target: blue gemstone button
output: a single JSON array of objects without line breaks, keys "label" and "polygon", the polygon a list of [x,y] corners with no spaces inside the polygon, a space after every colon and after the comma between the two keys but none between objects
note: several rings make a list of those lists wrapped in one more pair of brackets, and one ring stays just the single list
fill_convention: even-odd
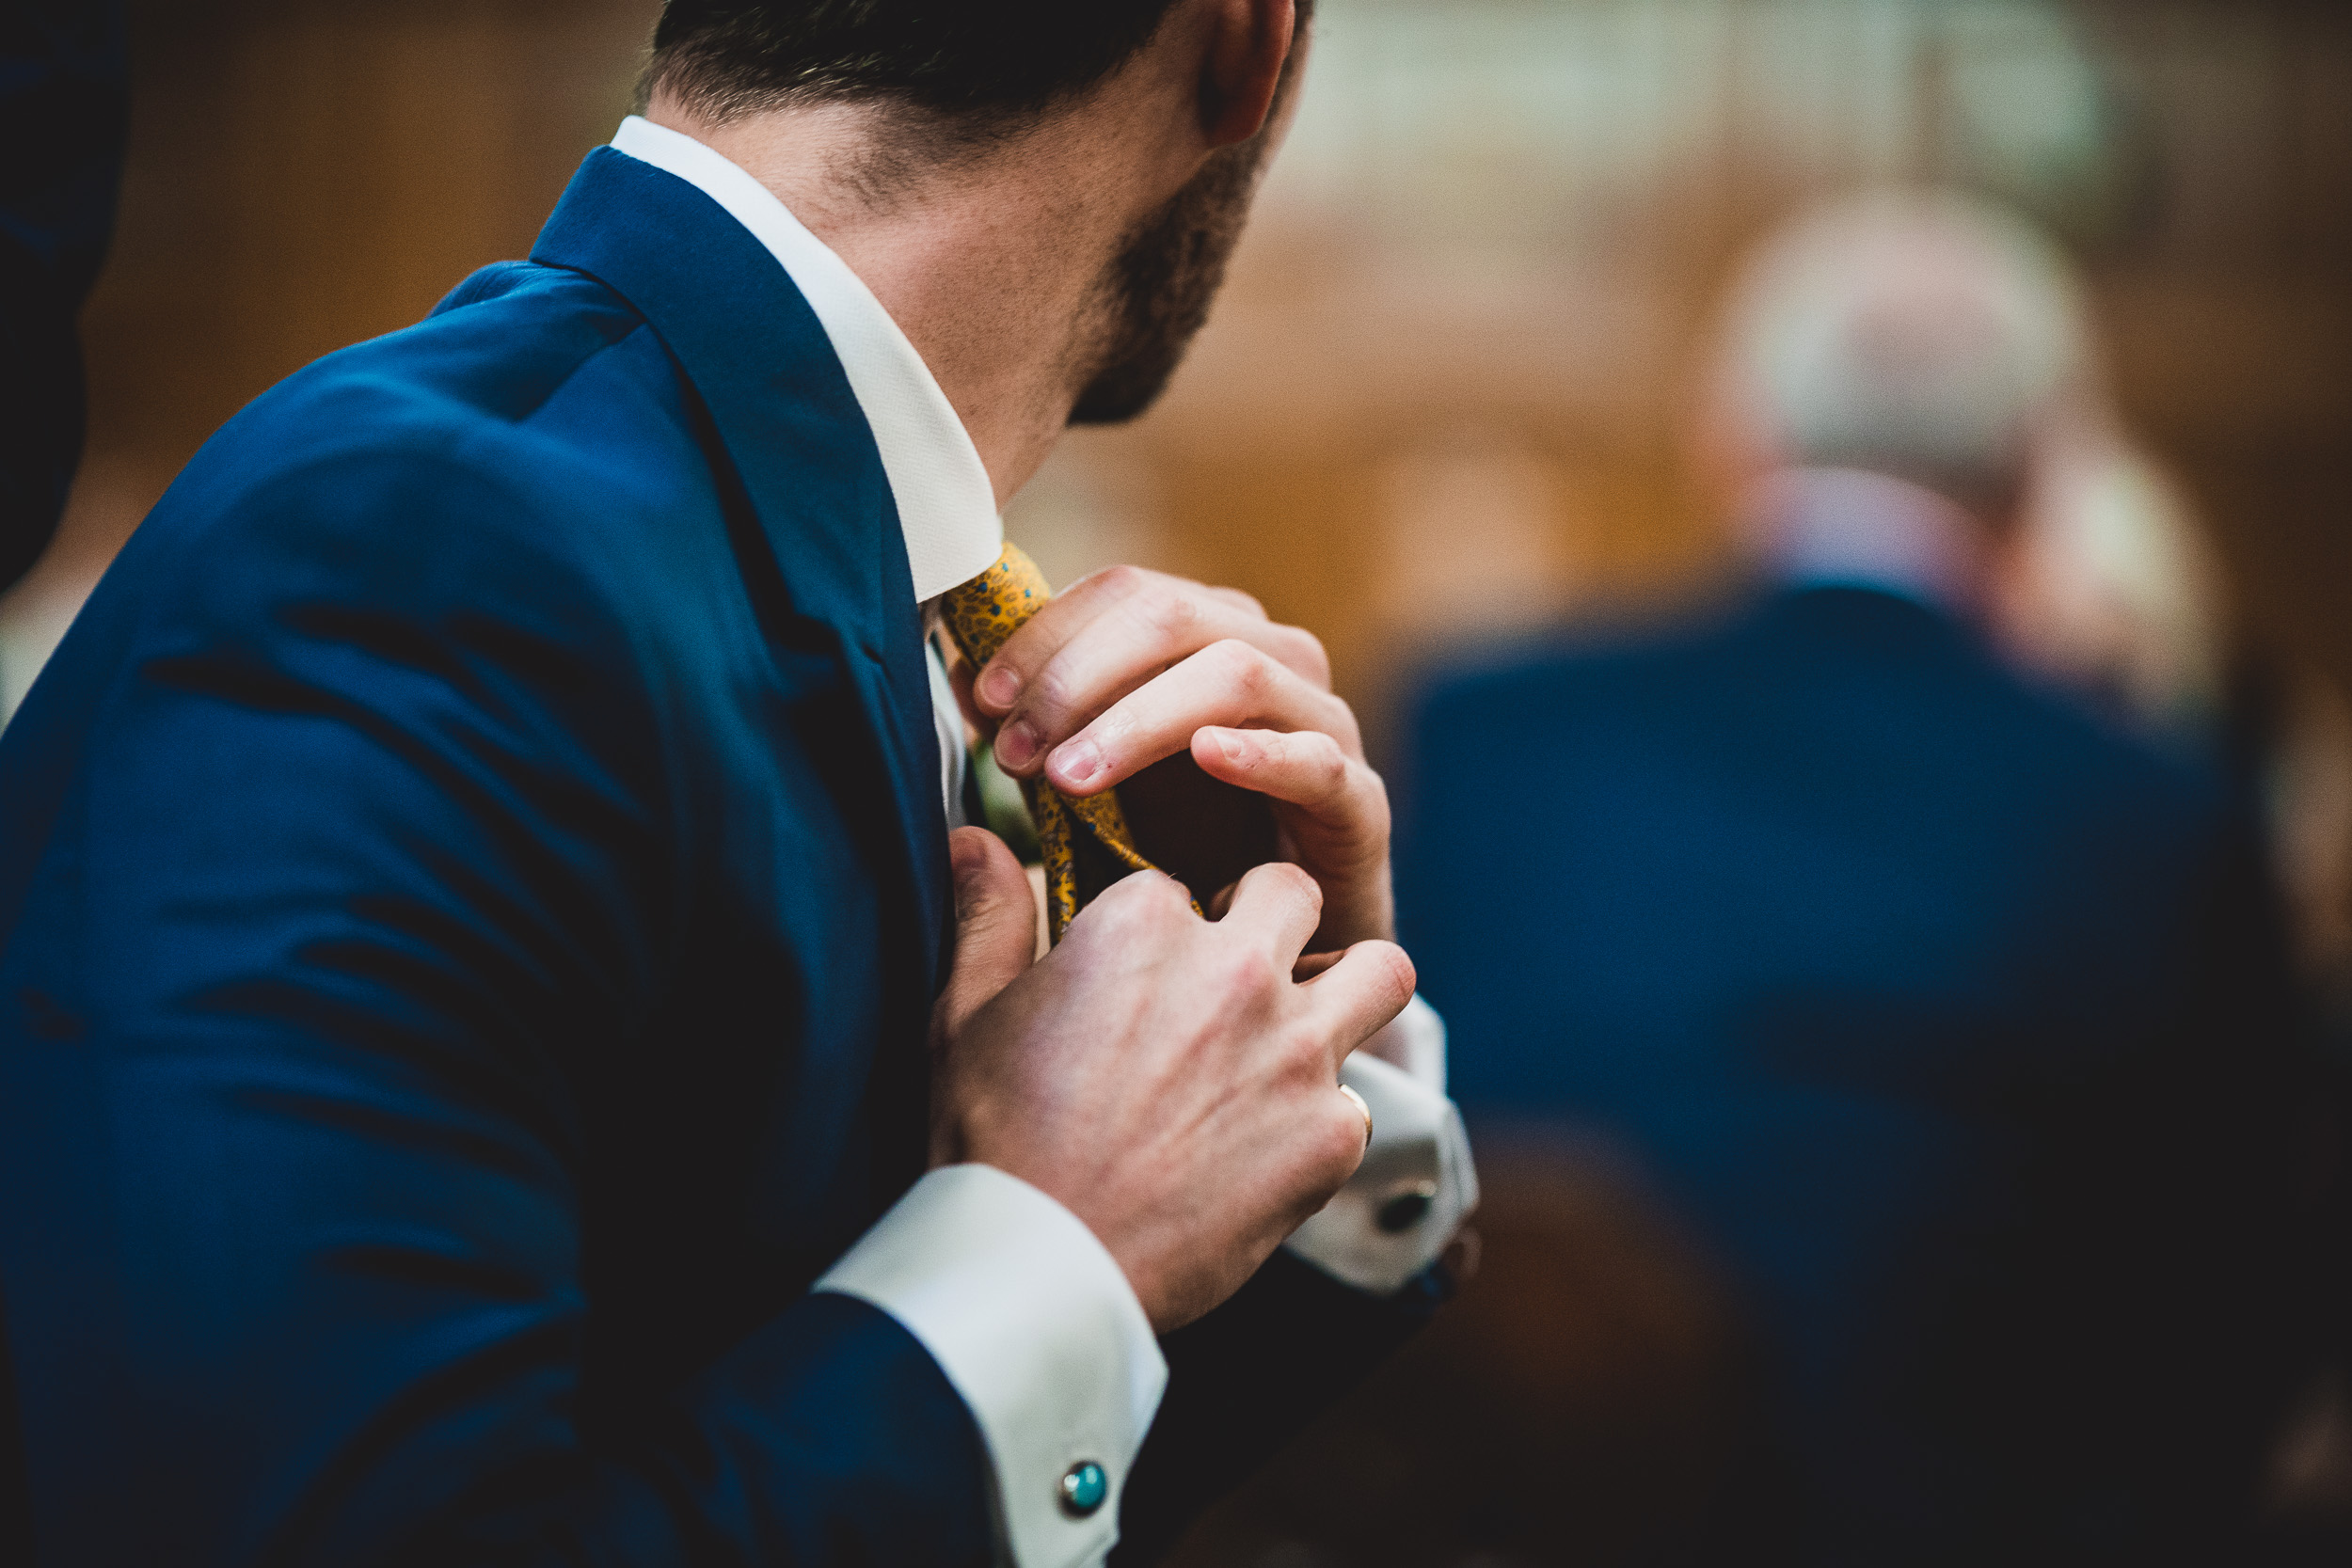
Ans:
[{"label": "blue gemstone button", "polygon": [[1059,1487],[1062,1505],[1067,1513],[1077,1517],[1089,1516],[1101,1507],[1107,1495],[1107,1477],[1101,1465],[1089,1461],[1075,1465],[1060,1479]]}]

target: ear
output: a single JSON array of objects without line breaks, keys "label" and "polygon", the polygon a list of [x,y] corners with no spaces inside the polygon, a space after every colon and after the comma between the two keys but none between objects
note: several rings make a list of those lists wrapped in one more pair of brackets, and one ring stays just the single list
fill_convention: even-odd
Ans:
[{"label": "ear", "polygon": [[1200,96],[1202,129],[1211,147],[1232,145],[1255,135],[1265,122],[1295,39],[1296,0],[1213,0],[1214,29],[1203,64]]}]

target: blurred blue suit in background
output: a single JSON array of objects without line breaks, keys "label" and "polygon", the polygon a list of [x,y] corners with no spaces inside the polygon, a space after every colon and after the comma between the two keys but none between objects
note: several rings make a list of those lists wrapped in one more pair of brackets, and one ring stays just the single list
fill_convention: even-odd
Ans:
[{"label": "blurred blue suit in background", "polygon": [[1973,626],[2036,422],[2055,418],[2081,372],[2069,302],[2045,254],[1995,218],[1951,204],[1868,206],[1819,220],[1768,252],[1736,304],[1716,417],[1743,420],[1720,445],[1757,454],[1744,518],[1767,587],[1693,629],[1510,656],[1435,682],[1412,730],[1399,876],[1405,939],[1453,1032],[1453,1092],[1472,1119],[1547,1122],[1611,1142],[1713,1259],[1743,1307],[1764,1376],[1761,1440],[1732,1483],[1720,1560],[1848,1563],[2227,1561],[2303,1353],[2311,1237],[2298,1231],[2296,1000],[2252,810],[2213,770],[2142,744],[2014,674]]},{"label": "blurred blue suit in background", "polygon": [[[1948,618],[1883,592],[1830,587],[1775,594],[1706,633],[1611,651],[1565,652],[1442,684],[1416,731],[1410,839],[1399,892],[1422,986],[1453,1027],[1454,1095],[1470,1116],[1554,1117],[1621,1139],[1744,1294],[1774,1379],[1772,1433],[1798,1490],[1808,1561],[2159,1560],[2214,1540],[2250,1495],[2262,1442],[2280,1415],[2294,1257],[2279,1212],[2291,1194],[2290,1003],[2280,932],[2245,817],[2204,774],[2163,761],[2024,687]],[[1473,853],[1448,824],[1512,823]],[[1771,1559],[1752,1538],[1735,1560]]]}]

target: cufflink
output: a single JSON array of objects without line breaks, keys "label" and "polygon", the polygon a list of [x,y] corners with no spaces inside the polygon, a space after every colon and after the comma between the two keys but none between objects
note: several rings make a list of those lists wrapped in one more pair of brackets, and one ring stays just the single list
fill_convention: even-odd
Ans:
[{"label": "cufflink", "polygon": [[1088,1461],[1073,1465],[1059,1481],[1058,1489],[1061,1505],[1067,1513],[1075,1518],[1086,1518],[1100,1509],[1107,1495],[1107,1477],[1103,1467],[1095,1462]]},{"label": "cufflink", "polygon": [[1415,1227],[1427,1215],[1439,1190],[1436,1182],[1424,1180],[1404,1188],[1386,1198],[1375,1211],[1375,1221],[1378,1229],[1387,1234],[1399,1234]]}]

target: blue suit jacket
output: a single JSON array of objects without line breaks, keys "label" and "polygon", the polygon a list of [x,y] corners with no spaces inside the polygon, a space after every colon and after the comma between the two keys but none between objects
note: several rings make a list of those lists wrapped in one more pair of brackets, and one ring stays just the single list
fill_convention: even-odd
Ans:
[{"label": "blue suit jacket", "polygon": [[[948,958],[951,912],[922,634],[889,484],[821,327],[759,244],[686,183],[605,149],[592,154],[527,262],[479,273],[419,327],[332,356],[263,395],[207,445],[119,557],[0,747],[0,1250],[40,1559],[53,1563],[678,1562],[980,1564],[991,1555],[986,1458],[972,1420],[928,1354],[887,1315],[805,1288],[924,1168],[927,1015]],[[1248,1391],[1275,1435],[1415,1319],[1295,1267],[1275,1269],[1171,1347],[1170,1417],[1127,1501],[1130,1531],[1146,1550],[1226,1475],[1187,1413],[1259,1355],[1297,1368]],[[1249,1347],[1198,1373],[1187,1342]],[[1337,1313],[1338,1343],[1301,1336],[1307,1313]]]},{"label": "blue suit jacket", "polygon": [[[2011,677],[1955,623],[1883,594],[1842,589],[1781,594],[1704,629],[1632,646],[1559,650],[1456,676],[1429,695],[1415,736],[1399,899],[1425,991],[1450,1020],[1454,1093],[1471,1116],[1556,1118],[1615,1139],[1743,1291],[1776,1379],[1772,1436],[1796,1478],[1813,1561],[2164,1560],[2201,1549],[2248,1498],[2294,1318],[2291,1016],[2280,934],[2244,816],[2209,776],[2134,745]],[[1762,1520],[1738,1521],[1734,1560],[1769,1560]],[[1467,844],[1467,823],[1509,827]]]}]

